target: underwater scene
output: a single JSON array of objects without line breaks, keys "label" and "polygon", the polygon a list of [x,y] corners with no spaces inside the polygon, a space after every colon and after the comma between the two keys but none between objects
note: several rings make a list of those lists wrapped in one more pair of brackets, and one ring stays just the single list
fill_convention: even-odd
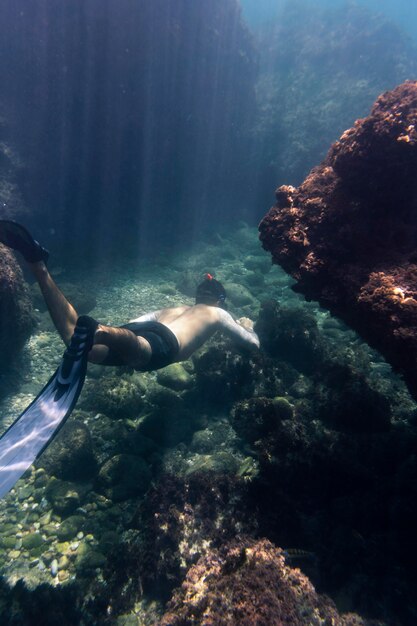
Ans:
[{"label": "underwater scene", "polygon": [[415,626],[417,614],[417,4],[403,0],[2,0],[0,8],[0,367],[0,626]]}]

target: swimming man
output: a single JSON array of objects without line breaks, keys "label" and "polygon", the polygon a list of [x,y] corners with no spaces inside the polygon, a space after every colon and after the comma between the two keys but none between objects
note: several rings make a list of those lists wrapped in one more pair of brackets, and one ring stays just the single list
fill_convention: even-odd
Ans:
[{"label": "swimming man", "polygon": [[[104,365],[123,365],[132,367],[139,371],[154,371],[175,362],[186,360],[218,330],[229,336],[240,346],[257,350],[259,346],[259,339],[253,328],[253,323],[250,319],[243,317],[236,321],[224,308],[226,293],[221,283],[208,274],[197,288],[195,304],[162,309],[143,315],[120,327],[106,326],[82,316],[95,326],[93,345],[88,355],[88,360],[93,363]],[[24,227],[10,220],[0,220],[0,242],[22,254],[39,285],[53,322],[65,344],[69,345],[79,318],[77,312],[59,289],[48,271],[46,264],[49,254],[30,234]]]}]

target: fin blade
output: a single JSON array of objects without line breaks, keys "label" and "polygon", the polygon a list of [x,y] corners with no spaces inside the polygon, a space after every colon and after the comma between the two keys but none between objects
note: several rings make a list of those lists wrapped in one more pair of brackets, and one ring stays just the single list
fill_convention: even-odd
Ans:
[{"label": "fin blade", "polygon": [[[75,366],[71,381],[63,392],[59,385],[58,378],[62,365],[58,368],[50,380],[37,397],[0,438],[0,498],[7,494],[17,481],[39,456],[57,433],[71,413],[81,392],[84,383],[87,363],[86,354]],[[54,400],[58,394],[58,401]]]}]

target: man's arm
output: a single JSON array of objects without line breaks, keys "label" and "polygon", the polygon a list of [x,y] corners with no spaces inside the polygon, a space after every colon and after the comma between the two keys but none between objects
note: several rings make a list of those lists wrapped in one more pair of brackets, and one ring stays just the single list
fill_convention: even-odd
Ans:
[{"label": "man's arm", "polygon": [[259,337],[253,329],[253,322],[248,318],[241,318],[236,321],[233,318],[228,312],[222,309],[218,309],[220,330],[222,331],[233,339],[237,345],[248,348],[254,348],[259,349],[260,345]]}]

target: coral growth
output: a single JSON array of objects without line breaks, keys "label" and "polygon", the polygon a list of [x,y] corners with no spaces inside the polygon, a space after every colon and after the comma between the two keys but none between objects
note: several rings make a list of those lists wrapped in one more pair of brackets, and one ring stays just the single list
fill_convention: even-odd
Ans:
[{"label": "coral growth", "polygon": [[285,553],[266,540],[258,541],[245,539],[226,545],[219,550],[212,550],[188,571],[186,578],[180,589],[176,591],[168,606],[168,610],[161,621],[162,626],[182,626],[186,625],[217,626],[280,626],[287,623],[293,626],[319,626],[323,624],[332,624],[336,626],[365,626],[377,623],[364,620],[353,614],[340,615],[332,601],[325,596],[317,594],[309,579],[298,570],[290,567],[285,563]]},{"label": "coral growth", "polygon": [[283,186],[277,190],[277,203],[259,225],[263,247],[271,251],[274,261],[279,264],[297,280],[296,289],[328,308],[356,329],[372,345],[381,351],[390,363],[402,372],[413,394],[417,396],[417,377],[415,365],[417,354],[417,292],[416,237],[417,183],[414,175],[417,165],[417,83],[407,82],[378,98],[369,117],[358,121],[332,147],[325,161],[314,169],[299,188]]},{"label": "coral growth", "polygon": [[244,503],[245,486],[242,480],[232,476],[211,472],[197,472],[184,479],[173,475],[162,475],[156,484],[151,488],[147,498],[139,507],[132,523],[133,527],[140,529],[144,537],[140,553],[140,573],[144,587],[153,594],[157,590],[167,599],[175,586],[181,582],[187,569],[206,553],[210,546],[219,547],[224,542],[233,538],[238,532],[254,530],[254,515],[247,510]]}]

